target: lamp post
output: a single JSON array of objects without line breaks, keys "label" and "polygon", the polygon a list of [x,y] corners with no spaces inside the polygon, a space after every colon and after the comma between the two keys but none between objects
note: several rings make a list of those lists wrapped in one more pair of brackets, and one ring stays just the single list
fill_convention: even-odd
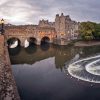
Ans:
[{"label": "lamp post", "polygon": [[4,19],[1,19],[1,28],[0,32],[1,30],[1,35],[3,35],[4,39],[4,47],[6,44],[6,37],[4,33],[5,32],[4,27]]},{"label": "lamp post", "polygon": [[1,33],[3,36],[4,32],[4,19],[1,19]]}]

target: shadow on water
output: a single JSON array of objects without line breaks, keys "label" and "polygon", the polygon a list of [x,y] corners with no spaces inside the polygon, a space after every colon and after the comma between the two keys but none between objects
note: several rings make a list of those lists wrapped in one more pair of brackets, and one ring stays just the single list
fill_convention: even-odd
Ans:
[{"label": "shadow on water", "polygon": [[30,45],[29,47],[25,48],[26,53],[31,54],[35,53],[36,51],[37,53],[37,46],[35,45]]},{"label": "shadow on water", "polygon": [[9,53],[11,56],[15,56],[19,54],[21,50],[21,48],[22,47],[18,46],[15,48],[8,48]]},{"label": "shadow on water", "polygon": [[100,46],[92,46],[90,47],[77,47],[73,48],[76,49],[77,53],[80,53],[82,58],[83,58],[96,55],[100,54]]},{"label": "shadow on water", "polygon": [[46,43],[42,42],[40,46],[40,47],[42,51],[46,51],[50,48],[50,44],[48,43]]}]

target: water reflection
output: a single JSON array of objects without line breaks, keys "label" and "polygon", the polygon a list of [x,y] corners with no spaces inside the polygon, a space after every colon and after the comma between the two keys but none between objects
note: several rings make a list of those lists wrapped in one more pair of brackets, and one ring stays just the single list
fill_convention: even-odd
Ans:
[{"label": "water reflection", "polygon": [[51,45],[48,43],[43,43],[40,45],[41,49],[41,50],[46,51],[50,48]]},{"label": "water reflection", "polygon": [[30,45],[29,47],[25,48],[26,53],[31,54],[35,53],[36,51],[37,53],[37,46],[36,45],[32,46]]},{"label": "water reflection", "polygon": [[[84,84],[81,84],[81,81],[80,79],[83,78],[84,80],[83,76],[84,76],[86,80],[88,75],[90,80],[94,79],[98,81],[100,78],[96,78],[96,76],[93,78],[91,78],[91,75],[86,73],[86,71],[84,67],[82,67],[81,64],[83,65],[88,63],[92,61],[94,66],[96,64],[100,64],[98,61],[97,58],[91,59],[88,60],[88,61],[76,63],[73,65],[79,65],[81,66],[77,66],[78,68],[73,67],[75,68],[70,67],[70,68],[67,66],[71,63],[76,62],[80,59],[92,56],[97,55],[100,53],[100,48],[99,46],[89,47],[84,47],[80,48],[71,46],[62,46],[50,45],[50,46],[47,50],[41,49],[41,46],[37,46],[37,48],[35,48],[31,47],[34,49],[36,49],[35,52],[30,48],[28,48],[28,52],[23,48],[19,48],[21,49],[20,52],[15,55],[11,55],[12,52],[15,52],[11,50],[10,55],[11,61],[13,65],[12,64],[13,71],[18,88],[20,96],[21,96],[21,100],[100,100],[100,96],[99,95],[100,91],[100,87],[98,85],[98,90],[95,85],[87,82],[82,81]],[[88,72],[92,73],[93,74],[98,74],[100,73],[96,70],[94,70],[94,67],[90,64],[87,68]],[[71,77],[71,72],[75,77],[75,75],[80,76],[79,79],[76,80],[74,80],[76,79]],[[96,62],[93,62],[95,60],[97,60]],[[69,68],[69,74],[68,71],[68,67]],[[99,68],[97,67],[96,67],[97,69]],[[65,70],[66,68],[66,72]],[[92,68],[92,72],[91,70]]]},{"label": "water reflection", "polygon": [[[56,66],[54,67],[59,68],[62,70],[66,63],[67,64],[68,64],[78,60],[79,59],[87,57],[98,54],[100,52],[100,48],[99,46],[89,47],[80,47],[82,48],[75,47],[68,45],[70,46],[63,46],[49,45],[49,48],[48,45],[43,45],[45,46],[30,46],[29,48],[25,49],[21,47],[16,49],[9,49],[10,56],[12,64],[24,64],[22,63],[32,64],[38,61],[51,57],[55,57],[55,64]],[[44,48],[46,49],[43,49]]]},{"label": "water reflection", "polygon": [[19,54],[21,50],[21,48],[22,47],[18,46],[15,48],[8,48],[8,50],[11,56],[15,56]]},{"label": "water reflection", "polygon": [[82,52],[81,55],[81,57],[84,57],[82,58],[86,57],[96,55],[100,53],[100,46],[92,46],[90,47],[78,47],[80,48],[76,47],[76,48],[78,52]]}]

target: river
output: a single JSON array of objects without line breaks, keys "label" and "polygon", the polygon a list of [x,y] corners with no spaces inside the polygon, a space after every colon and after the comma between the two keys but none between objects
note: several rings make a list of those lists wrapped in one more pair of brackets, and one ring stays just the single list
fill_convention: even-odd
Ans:
[{"label": "river", "polygon": [[[49,45],[45,45],[43,46],[34,46],[36,47],[31,46],[28,48],[16,47],[18,48],[13,49],[9,49],[9,52],[12,65],[13,72],[18,89],[21,99],[22,100],[100,100],[100,84],[90,81],[83,80],[76,76],[84,77],[80,74],[81,72],[76,71],[77,67],[73,72],[72,66],[68,72],[68,69],[69,65],[76,61],[89,57],[92,57],[100,55],[100,46],[84,47],[75,47],[71,45],[65,46]],[[88,71],[93,74],[91,70]],[[87,73],[83,75],[87,76]],[[90,75],[89,75],[86,77],[90,77]],[[96,76],[95,74],[93,77]],[[75,63],[76,65],[78,64],[76,63]],[[100,64],[99,62],[98,66]],[[78,73],[77,75],[76,72]]]}]

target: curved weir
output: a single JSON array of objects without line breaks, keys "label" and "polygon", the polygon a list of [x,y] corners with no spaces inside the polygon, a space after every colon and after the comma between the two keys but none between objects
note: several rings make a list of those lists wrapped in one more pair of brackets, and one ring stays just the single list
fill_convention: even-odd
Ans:
[{"label": "curved weir", "polygon": [[74,77],[81,80],[95,83],[100,83],[100,55],[92,57],[90,57],[85,59],[79,60],[69,65],[68,70],[69,74]]},{"label": "curved weir", "polygon": [[99,75],[100,77],[100,59],[99,59],[97,60],[96,60],[86,65],[85,67],[88,72],[95,75]]}]

